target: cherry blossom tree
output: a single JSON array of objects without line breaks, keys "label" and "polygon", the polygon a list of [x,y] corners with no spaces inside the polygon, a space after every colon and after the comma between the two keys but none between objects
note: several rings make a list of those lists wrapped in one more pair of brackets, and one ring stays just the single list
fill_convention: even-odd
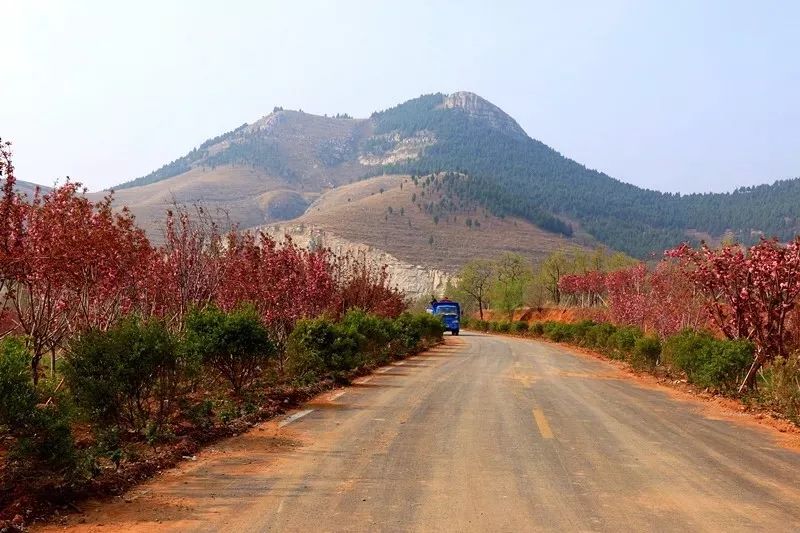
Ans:
[{"label": "cherry blossom tree", "polygon": [[[275,343],[281,350],[297,321],[303,318],[318,316],[333,307],[336,297],[335,286],[328,252],[324,250],[311,251],[300,248],[289,239],[280,245],[265,233],[254,234],[250,232],[241,233],[231,232],[228,236],[222,260],[222,276],[225,282],[218,284],[215,301],[225,310],[230,310],[245,302],[254,305],[268,329]],[[278,362],[282,370],[283,362],[281,357]]]},{"label": "cherry blossom tree", "polygon": [[0,200],[0,338],[14,331],[16,325],[11,311],[8,307],[9,300],[15,288],[14,283],[21,255],[21,240],[23,225],[23,211],[22,200],[15,190],[15,183],[14,168],[11,157],[10,142],[5,142],[0,139],[0,180],[2,180],[2,196]]},{"label": "cherry blossom tree", "polygon": [[162,245],[150,253],[136,308],[142,315],[155,315],[166,319],[173,329],[182,330],[186,313],[195,308],[202,308],[214,302],[223,279],[224,239],[214,218],[203,207],[195,206],[193,214],[187,207],[175,205],[166,215]]},{"label": "cherry blossom tree", "polygon": [[407,307],[407,302],[405,296],[400,289],[392,284],[387,265],[383,264],[377,264],[367,258],[365,254],[356,252],[350,252],[335,259],[336,284],[339,292],[338,308],[342,313],[354,307],[370,313],[392,318],[399,316]]},{"label": "cherry blossom tree", "polygon": [[674,261],[664,260],[651,270],[644,263],[606,273],[596,270],[583,273],[562,276],[559,282],[560,291],[569,303],[583,307],[606,306],[610,320],[619,324],[634,325],[646,330],[655,332],[664,337],[675,333],[686,327],[704,327],[706,322],[703,309],[694,287]]},{"label": "cherry blossom tree", "polygon": [[704,297],[707,311],[719,330],[727,337],[733,339],[750,339],[755,345],[754,360],[740,388],[740,392],[754,385],[757,373],[764,363],[775,357],[786,355],[790,335],[786,325],[790,312],[795,308],[800,292],[800,236],[785,246],[774,240],[762,239],[759,243],[747,249],[737,245],[725,245],[718,249],[713,249],[704,244],[697,250],[685,244],[667,252],[668,256],[679,259],[684,274]]}]

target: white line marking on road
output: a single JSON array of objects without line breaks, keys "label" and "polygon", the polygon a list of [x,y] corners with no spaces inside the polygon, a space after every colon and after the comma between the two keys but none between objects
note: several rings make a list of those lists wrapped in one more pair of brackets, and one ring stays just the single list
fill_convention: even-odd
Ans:
[{"label": "white line marking on road", "polygon": [[312,409],[307,409],[293,414],[285,419],[279,423],[279,427],[283,427],[309,414],[315,410]]},{"label": "white line marking on road", "polygon": [[376,370],[376,373],[384,373],[388,372],[391,368],[390,366],[386,366],[388,367],[383,367]]},{"label": "white line marking on road", "polygon": [[330,400],[332,401],[337,399],[344,395],[346,392],[346,390],[342,390],[335,393],[330,396]]},{"label": "white line marking on road", "polygon": [[401,366],[405,364],[405,361],[400,361],[394,364],[397,366]]}]

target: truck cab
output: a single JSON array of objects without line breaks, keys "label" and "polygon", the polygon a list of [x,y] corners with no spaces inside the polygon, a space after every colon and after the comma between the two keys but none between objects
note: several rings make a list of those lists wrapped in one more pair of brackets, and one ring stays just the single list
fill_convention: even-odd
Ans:
[{"label": "truck cab", "polygon": [[461,311],[460,306],[457,302],[444,298],[445,299],[432,301],[428,309],[428,312],[441,318],[444,324],[445,330],[451,332],[452,335],[459,335]]}]

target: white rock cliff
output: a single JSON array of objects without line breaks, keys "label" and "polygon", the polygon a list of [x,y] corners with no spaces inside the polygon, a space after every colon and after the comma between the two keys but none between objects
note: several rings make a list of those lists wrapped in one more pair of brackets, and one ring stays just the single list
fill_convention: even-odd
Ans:
[{"label": "white rock cliff", "polygon": [[407,263],[384,251],[361,243],[350,241],[332,233],[324,231],[314,226],[302,225],[285,225],[276,224],[259,228],[278,242],[283,241],[287,235],[296,244],[305,248],[318,247],[328,248],[335,254],[355,253],[364,254],[367,259],[379,265],[385,264],[390,275],[392,284],[403,290],[411,301],[415,301],[428,298],[432,295],[439,297],[443,296],[448,283],[456,278],[447,272],[418,265]]}]

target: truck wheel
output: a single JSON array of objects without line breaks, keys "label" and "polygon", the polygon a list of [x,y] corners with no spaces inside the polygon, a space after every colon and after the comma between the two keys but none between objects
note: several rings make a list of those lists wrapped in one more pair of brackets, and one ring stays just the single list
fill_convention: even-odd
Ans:
[{"label": "truck wheel", "polygon": [[459,335],[459,330],[457,329],[452,331],[452,335],[457,336]]}]

